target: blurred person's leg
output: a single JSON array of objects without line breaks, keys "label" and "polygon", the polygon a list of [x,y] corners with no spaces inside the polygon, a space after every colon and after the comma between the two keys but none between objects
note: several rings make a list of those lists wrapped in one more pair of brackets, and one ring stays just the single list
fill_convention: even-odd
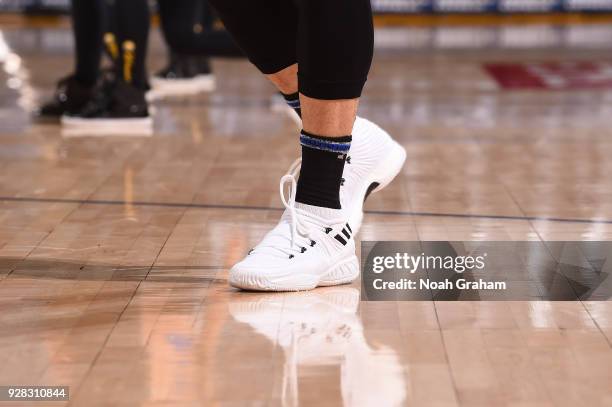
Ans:
[{"label": "blurred person's leg", "polygon": [[74,54],[75,67],[73,73],[59,81],[53,99],[41,107],[38,113],[41,117],[50,118],[58,118],[67,112],[73,113],[79,111],[90,98],[99,75],[99,69],[102,50],[102,40],[104,21],[103,5],[101,0],[71,0],[71,20],[75,45]]},{"label": "blurred person's leg", "polygon": [[214,20],[214,13],[206,0],[158,0],[160,18],[162,32],[168,46],[169,61],[167,66],[152,77],[152,82],[156,95],[163,96],[189,94],[214,90],[215,84],[210,62],[210,57],[243,57],[242,53],[230,36],[225,30],[215,30],[213,26]]},{"label": "blurred person's leg", "polygon": [[145,91],[148,86],[146,64],[146,60],[148,40],[150,25],[150,15],[147,0],[115,0],[115,18],[117,30],[116,34],[120,47],[120,62],[121,78],[124,82],[133,86],[138,89]]},{"label": "blurred person's leg", "polygon": [[225,30],[216,30],[213,26],[214,19],[212,10],[207,1],[201,0],[158,0],[161,26],[164,37],[169,47],[173,52],[183,55],[201,55],[211,57],[242,57],[242,53],[230,36]]},{"label": "blurred person's leg", "polygon": [[146,67],[147,44],[150,25],[150,16],[147,0],[106,0],[108,21],[107,31],[104,37],[107,51],[113,62],[114,75],[105,77],[105,81],[90,102],[79,112],[64,118],[62,122],[66,127],[89,132],[102,132],[149,133],[151,129],[151,121],[145,96],[148,86]]},{"label": "blurred person's leg", "polygon": [[104,22],[102,17],[103,15],[103,6],[100,0],[72,0],[72,10],[71,14],[75,43],[75,79],[80,83],[87,86],[93,86],[98,79],[99,73],[100,62],[102,51],[102,39]]},{"label": "blurred person's leg", "polygon": [[146,72],[146,61],[148,38],[150,27],[150,16],[147,2],[143,0],[103,0],[105,6],[103,10],[105,15],[104,50],[110,61],[115,74],[114,78],[129,83],[138,88],[148,89],[148,82]]},{"label": "blurred person's leg", "polygon": [[118,72],[118,68],[120,65],[120,45],[117,36],[118,27],[116,13],[115,0],[103,0],[104,4],[103,12],[105,16],[105,30],[103,38],[104,48],[105,53],[111,63],[112,70]]}]

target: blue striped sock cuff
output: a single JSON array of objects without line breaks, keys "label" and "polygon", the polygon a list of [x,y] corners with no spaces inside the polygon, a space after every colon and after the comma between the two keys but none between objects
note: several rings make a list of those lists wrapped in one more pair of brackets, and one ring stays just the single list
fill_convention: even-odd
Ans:
[{"label": "blue striped sock cuff", "polygon": [[293,101],[287,100],[286,101],[286,102],[290,107],[294,109],[298,109],[301,108],[300,101],[299,99]]},{"label": "blue striped sock cuff", "polygon": [[300,93],[296,92],[292,94],[285,94],[281,92],[282,95],[286,102],[290,107],[294,109],[298,109],[301,107],[300,103],[299,94]]},{"label": "blue striped sock cuff", "polygon": [[351,144],[352,136],[332,137],[326,137],[314,135],[306,132],[302,129],[300,140],[301,145],[307,147],[319,150],[345,154],[348,153]]}]

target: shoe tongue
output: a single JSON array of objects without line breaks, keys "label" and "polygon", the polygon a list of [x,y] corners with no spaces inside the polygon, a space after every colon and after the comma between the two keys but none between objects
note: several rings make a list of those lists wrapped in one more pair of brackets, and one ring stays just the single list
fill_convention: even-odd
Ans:
[{"label": "shoe tongue", "polygon": [[342,217],[342,210],[316,206],[309,205],[297,202],[296,201],[295,207],[302,210],[324,219],[333,220],[337,220]]}]

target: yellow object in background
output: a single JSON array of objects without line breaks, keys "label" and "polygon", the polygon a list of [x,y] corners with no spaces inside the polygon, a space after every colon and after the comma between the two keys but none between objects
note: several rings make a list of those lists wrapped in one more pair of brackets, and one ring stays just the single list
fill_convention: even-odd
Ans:
[{"label": "yellow object in background", "polygon": [[119,56],[119,52],[117,44],[115,35],[113,33],[109,32],[105,33],[103,39],[104,39],[104,43],[107,48],[107,49],[113,60],[117,60]]},{"label": "yellow object in background", "polygon": [[124,80],[128,83],[132,83],[132,69],[133,65],[136,46],[133,41],[128,40],[122,43],[123,55],[123,74]]}]

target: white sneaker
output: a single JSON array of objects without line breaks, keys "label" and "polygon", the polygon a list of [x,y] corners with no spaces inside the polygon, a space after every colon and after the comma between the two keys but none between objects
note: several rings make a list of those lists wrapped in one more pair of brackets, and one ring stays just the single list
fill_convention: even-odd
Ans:
[{"label": "white sneaker", "polygon": [[172,79],[154,76],[150,78],[152,88],[147,94],[147,101],[152,101],[168,97],[187,96],[192,96],[201,93],[214,91],[216,87],[216,82],[214,74],[202,74],[188,78],[172,78]]},{"label": "white sneaker", "polygon": [[386,187],[400,172],[406,159],[406,151],[402,146],[392,139],[388,133],[374,123],[361,117],[357,117],[354,124],[351,145],[344,168],[343,177],[343,183],[340,189],[340,200],[342,208],[348,212],[348,222],[353,228],[355,235],[360,228],[363,216],[363,204],[370,193],[379,191]]},{"label": "white sneaker", "polygon": [[103,117],[97,118],[86,118],[74,116],[65,116],[61,118],[62,129],[61,130],[62,137],[97,136],[149,136],[153,135],[153,121],[151,116],[132,118],[107,118]]},{"label": "white sneaker", "polygon": [[[350,283],[359,276],[359,267],[355,252],[354,236],[360,228],[363,216],[363,203],[370,193],[381,190],[391,182],[400,171],[406,159],[405,149],[392,139],[389,134],[373,123],[363,118],[357,118],[353,130],[353,138],[343,173],[343,184],[340,190],[341,211],[295,203],[292,195],[287,203],[284,197],[284,184],[290,180],[293,194],[295,190],[295,177],[302,162],[298,159],[281,180],[281,197],[287,209],[279,222],[247,256],[230,270],[230,285],[245,289],[275,291],[296,291],[312,289],[318,286],[328,286]],[[320,236],[322,231],[328,231],[320,240],[325,244],[308,247],[310,237],[305,232]],[[310,229],[299,228],[304,224],[311,225]],[[301,247],[308,249],[301,254]]]},{"label": "white sneaker", "polygon": [[[329,286],[352,282],[359,275],[359,265],[356,255],[352,229],[343,215],[344,211],[295,203],[295,192],[297,183],[295,177],[295,167],[291,172],[280,179],[280,195],[286,209],[278,225],[265,236],[261,243],[251,250],[247,256],[230,270],[229,284],[242,289],[265,291],[297,291],[313,289],[318,286]],[[289,200],[285,199],[284,189],[286,183],[290,183]]]}]

